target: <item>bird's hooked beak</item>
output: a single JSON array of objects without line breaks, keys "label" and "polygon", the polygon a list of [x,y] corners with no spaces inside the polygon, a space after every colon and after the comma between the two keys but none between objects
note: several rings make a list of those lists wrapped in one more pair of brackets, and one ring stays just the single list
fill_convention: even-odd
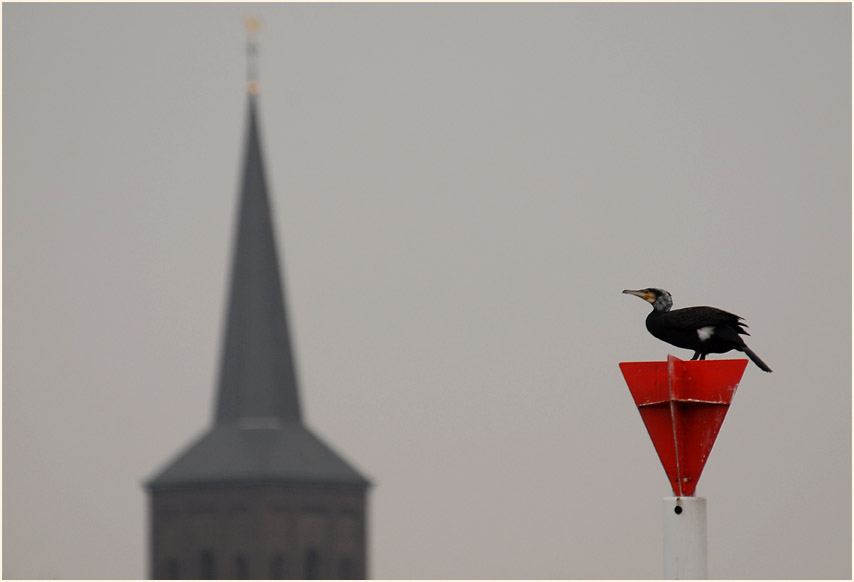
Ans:
[{"label": "bird's hooked beak", "polygon": [[641,298],[645,300],[650,303],[654,303],[656,298],[655,294],[647,289],[640,290],[623,290],[622,294],[628,294],[636,296]]}]

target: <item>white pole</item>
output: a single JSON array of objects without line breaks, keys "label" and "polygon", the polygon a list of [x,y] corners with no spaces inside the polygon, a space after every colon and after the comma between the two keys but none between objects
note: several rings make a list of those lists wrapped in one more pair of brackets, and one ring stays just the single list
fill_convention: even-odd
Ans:
[{"label": "white pole", "polygon": [[664,531],[664,579],[708,579],[707,533],[706,522],[706,499],[702,497],[668,497],[663,499]]}]

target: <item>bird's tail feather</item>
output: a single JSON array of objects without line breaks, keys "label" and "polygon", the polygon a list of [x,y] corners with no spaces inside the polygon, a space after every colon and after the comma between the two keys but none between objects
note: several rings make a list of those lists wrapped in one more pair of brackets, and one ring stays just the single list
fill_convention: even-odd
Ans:
[{"label": "bird's tail feather", "polygon": [[751,349],[744,345],[743,351],[759,368],[766,372],[772,372],[771,368],[760,359]]}]

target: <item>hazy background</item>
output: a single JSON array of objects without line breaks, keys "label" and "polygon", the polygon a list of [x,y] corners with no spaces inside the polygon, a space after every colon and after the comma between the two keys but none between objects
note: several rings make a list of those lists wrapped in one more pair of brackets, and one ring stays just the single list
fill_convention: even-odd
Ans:
[{"label": "hazy background", "polygon": [[659,578],[662,574],[661,499],[670,494],[668,483],[617,364],[692,354],[654,340],[643,327],[649,306],[621,290],[656,285],[672,291],[677,307],[707,303],[736,312],[751,324],[749,344],[775,370],[770,376],[749,365],[697,491],[708,499],[709,571],[712,578],[851,578],[851,4],[583,5],[456,4],[73,5],[3,4],[3,577],[124,578],[146,575],[146,499],[142,484],[210,423],[222,330],[245,118],[245,15],[262,20],[260,116],[275,222],[282,255],[307,423],[377,483],[370,496],[370,573],[376,578]]}]

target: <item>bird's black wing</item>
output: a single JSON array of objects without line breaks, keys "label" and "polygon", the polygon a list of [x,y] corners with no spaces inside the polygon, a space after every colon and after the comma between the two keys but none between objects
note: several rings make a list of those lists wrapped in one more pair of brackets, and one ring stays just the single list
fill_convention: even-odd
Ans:
[{"label": "bird's black wing", "polygon": [[709,326],[715,327],[720,326],[728,326],[732,327],[740,334],[749,335],[745,329],[746,325],[741,322],[742,318],[736,315],[717,308],[705,306],[697,306],[673,310],[668,313],[668,323],[675,327],[694,330]]}]

